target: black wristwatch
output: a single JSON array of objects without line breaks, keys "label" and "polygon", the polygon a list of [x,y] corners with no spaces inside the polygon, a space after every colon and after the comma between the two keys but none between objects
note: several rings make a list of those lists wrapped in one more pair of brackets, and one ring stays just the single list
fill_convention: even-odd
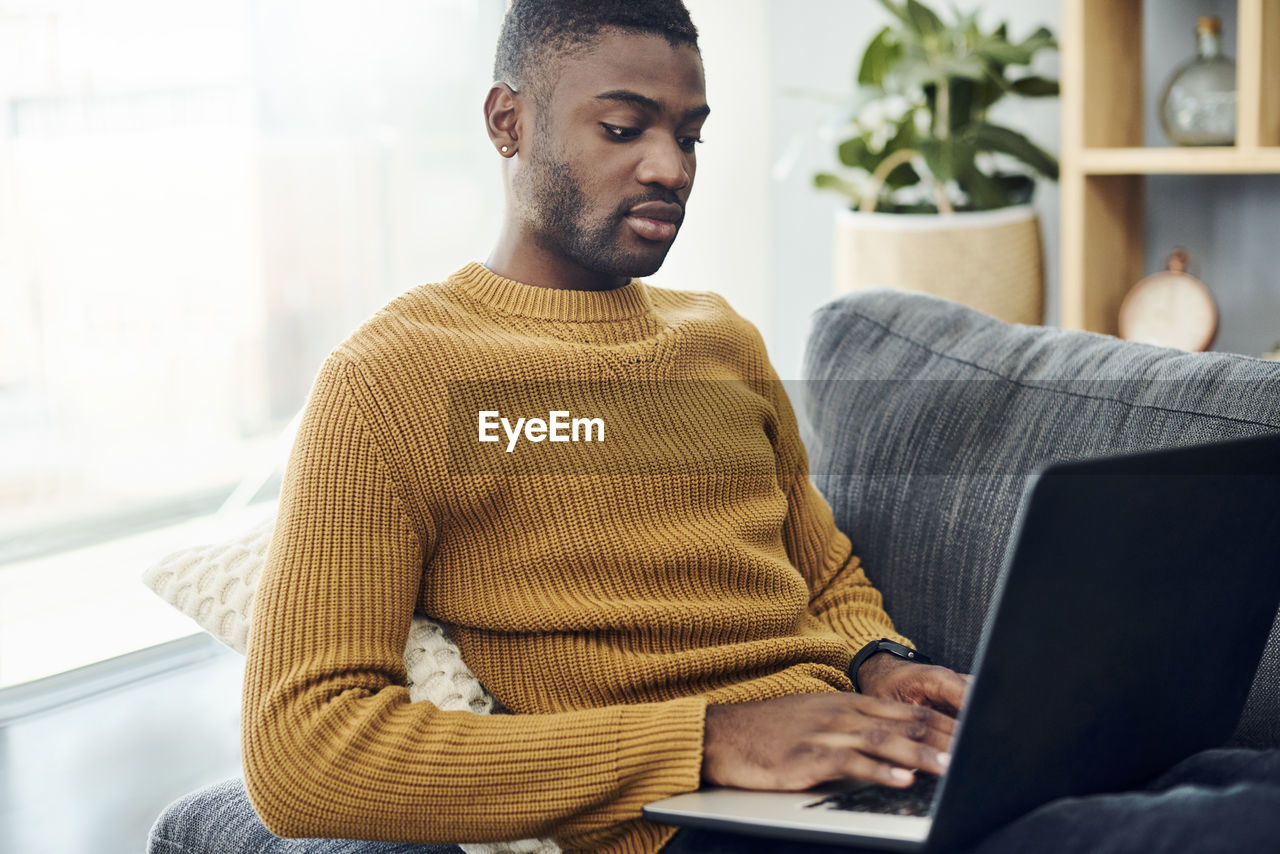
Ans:
[{"label": "black wristwatch", "polygon": [[858,680],[858,672],[863,663],[874,654],[881,652],[886,652],[901,658],[924,664],[931,664],[931,659],[927,656],[910,648],[886,638],[882,638],[867,644],[855,655],[848,669],[847,674],[852,682],[855,692],[862,693]]}]

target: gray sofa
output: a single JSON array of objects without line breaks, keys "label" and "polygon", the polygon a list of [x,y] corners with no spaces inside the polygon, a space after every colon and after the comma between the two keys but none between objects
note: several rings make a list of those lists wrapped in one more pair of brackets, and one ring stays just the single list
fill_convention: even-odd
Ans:
[{"label": "gray sofa", "polygon": [[[1010,325],[945,300],[887,290],[862,292],[831,302],[816,313],[805,356],[804,381],[791,386],[793,404],[803,416],[814,481],[832,506],[838,526],[849,535],[898,628],[938,662],[961,671],[969,670],[1028,472],[1043,462],[1280,432],[1280,363],[1229,354],[1188,354],[1083,332]],[[1280,747],[1280,623],[1276,622],[1233,743],[1240,746]]]},{"label": "gray sofa", "polygon": [[[938,662],[962,671],[969,669],[1027,475],[1042,462],[1280,431],[1280,364],[1228,354],[1186,354],[1086,333],[1009,325],[948,301],[891,291],[868,291],[840,298],[816,312],[806,351],[804,380],[787,386],[803,427],[814,481],[832,505],[838,526],[850,536],[899,629]],[[1244,746],[1280,746],[1280,626],[1277,622],[1233,743]],[[216,823],[244,808],[242,786],[227,784],[171,806],[153,828],[152,852],[186,850],[158,844],[158,840],[204,838],[192,825]],[[410,851],[388,845],[296,843],[269,848],[273,851]]]}]

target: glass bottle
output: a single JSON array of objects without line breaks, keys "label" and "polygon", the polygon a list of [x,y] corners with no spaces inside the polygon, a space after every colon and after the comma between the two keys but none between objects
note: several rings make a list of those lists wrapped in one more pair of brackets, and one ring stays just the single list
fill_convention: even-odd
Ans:
[{"label": "glass bottle", "polygon": [[1231,145],[1235,143],[1237,113],[1236,66],[1234,61],[1221,54],[1221,20],[1217,17],[1206,16],[1198,18],[1197,31],[1198,56],[1176,69],[1167,83],[1160,102],[1160,116],[1166,135],[1176,145]]}]

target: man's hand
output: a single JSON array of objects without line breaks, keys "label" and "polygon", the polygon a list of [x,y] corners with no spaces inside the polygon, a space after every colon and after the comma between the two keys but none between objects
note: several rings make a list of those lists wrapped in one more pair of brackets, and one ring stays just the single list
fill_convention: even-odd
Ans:
[{"label": "man's hand", "polygon": [[894,702],[852,693],[824,693],[789,696],[758,702],[707,707],[702,772],[705,783],[749,789],[802,790],[832,779],[852,778],[900,788],[908,786],[915,780],[910,768],[942,775],[950,759],[948,752],[956,721],[926,706]]},{"label": "man's hand", "polygon": [[882,651],[870,657],[863,663],[858,672],[858,682],[863,694],[882,699],[927,706],[955,717],[961,709],[971,677],[960,674],[943,667],[912,662]]}]

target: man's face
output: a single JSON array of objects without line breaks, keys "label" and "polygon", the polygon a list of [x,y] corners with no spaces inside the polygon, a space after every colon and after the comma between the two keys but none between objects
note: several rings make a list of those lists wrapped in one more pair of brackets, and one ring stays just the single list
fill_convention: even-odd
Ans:
[{"label": "man's face", "polygon": [[512,177],[515,200],[522,223],[542,249],[592,272],[622,277],[648,276],[660,267],[679,229],[696,170],[695,147],[708,111],[701,57],[690,45],[671,46],[663,37],[606,31],[592,51],[560,58],[559,74],[547,103],[524,130],[521,147],[527,157]]}]

